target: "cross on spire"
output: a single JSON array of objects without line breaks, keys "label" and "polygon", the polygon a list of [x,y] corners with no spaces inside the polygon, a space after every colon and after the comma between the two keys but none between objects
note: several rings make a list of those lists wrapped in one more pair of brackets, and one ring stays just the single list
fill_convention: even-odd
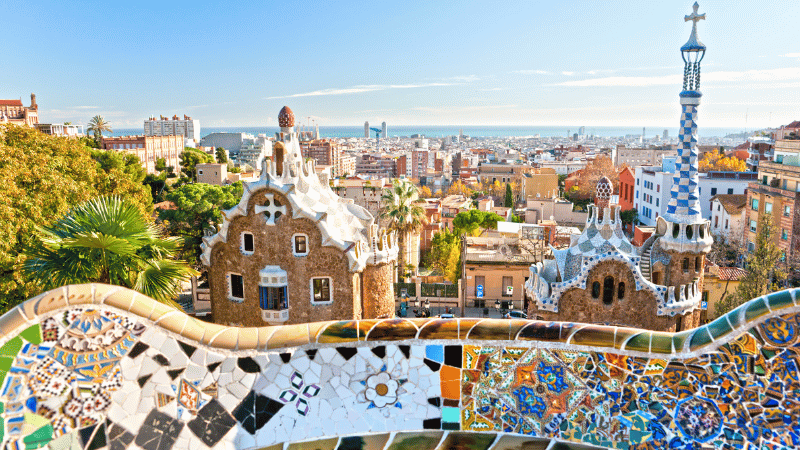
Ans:
[{"label": "cross on spire", "polygon": [[703,20],[705,20],[706,13],[700,14],[698,14],[699,5],[696,1],[693,5],[693,13],[690,15],[685,16],[685,21],[693,21],[693,27],[696,27],[698,21]]}]

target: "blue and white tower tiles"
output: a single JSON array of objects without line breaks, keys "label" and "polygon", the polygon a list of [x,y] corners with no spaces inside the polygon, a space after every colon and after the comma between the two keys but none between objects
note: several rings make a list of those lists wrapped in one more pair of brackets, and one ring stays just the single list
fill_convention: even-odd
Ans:
[{"label": "blue and white tower tiles", "polygon": [[668,204],[666,218],[673,223],[696,223],[703,221],[699,199],[698,153],[696,148],[697,118],[697,110],[702,95],[699,90],[700,80],[700,62],[704,56],[706,48],[697,37],[697,21],[705,19],[705,14],[697,14],[699,6],[696,2],[693,6],[694,11],[691,15],[685,16],[685,21],[693,21],[693,28],[689,40],[681,49],[685,65],[683,85],[683,90],[680,94],[680,99],[682,110],[680,123],[678,157],[671,193],[671,197]]}]

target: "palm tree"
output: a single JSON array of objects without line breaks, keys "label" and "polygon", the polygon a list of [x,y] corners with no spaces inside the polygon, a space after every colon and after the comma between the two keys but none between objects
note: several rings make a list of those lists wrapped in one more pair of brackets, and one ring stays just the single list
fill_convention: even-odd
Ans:
[{"label": "palm tree", "polygon": [[385,189],[381,198],[382,202],[382,211],[380,217],[388,221],[388,227],[398,232],[399,256],[398,267],[401,278],[407,264],[409,239],[411,234],[419,231],[423,224],[427,222],[427,217],[423,208],[418,205],[426,202],[419,198],[417,189],[410,181],[394,179],[391,188]]},{"label": "palm tree", "polygon": [[178,307],[174,300],[179,293],[178,284],[197,274],[189,265],[182,261],[172,259],[182,242],[179,238],[163,237],[154,225],[150,224],[134,204],[118,197],[99,197],[75,207],[52,225],[38,228],[37,239],[26,248],[23,272],[45,290],[68,284],[99,282],[123,286],[134,289],[161,302]]},{"label": "palm tree", "polygon": [[87,132],[93,132],[95,139],[99,145],[102,138],[103,132],[113,132],[110,126],[110,122],[105,121],[102,116],[96,114],[89,122],[87,128]]}]

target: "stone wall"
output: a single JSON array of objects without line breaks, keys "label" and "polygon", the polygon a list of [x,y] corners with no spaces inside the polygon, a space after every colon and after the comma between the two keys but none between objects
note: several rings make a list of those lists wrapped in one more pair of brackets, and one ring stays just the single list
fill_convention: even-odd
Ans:
[{"label": "stone wall", "polygon": [[[603,323],[662,331],[675,331],[675,318],[657,315],[657,301],[653,293],[647,290],[636,290],[634,278],[628,266],[618,261],[604,261],[597,264],[589,273],[585,289],[574,288],[567,290],[559,299],[559,313],[538,310],[533,302],[530,306],[529,317],[541,317],[545,320],[591,323]],[[609,276],[614,279],[614,292],[612,305],[606,305],[603,301],[603,287],[605,278]],[[592,286],[595,281],[600,284],[599,298],[592,297]],[[620,282],[625,283],[624,296],[620,300],[618,291]]]},{"label": "stone wall", "polygon": [[406,450],[556,448],[596,446],[629,450],[719,448],[794,449],[800,445],[799,391],[800,290],[786,290],[755,299],[708,325],[679,334],[584,324],[492,319],[397,319],[327,322],[260,328],[234,328],[205,323],[127,289],[104,285],[78,285],[56,289],[30,300],[0,318],[0,425],[3,448],[184,450],[213,448],[234,449]]},{"label": "stone wall", "polygon": [[361,276],[364,284],[361,288],[361,294],[363,298],[364,314],[364,318],[387,318],[394,317],[395,310],[394,285],[393,281],[395,266],[392,262],[376,265],[368,265],[364,270]]},{"label": "stone wall", "polygon": [[[217,243],[212,251],[209,279],[213,319],[217,323],[242,326],[265,326],[259,304],[259,271],[268,265],[278,265],[288,273],[289,324],[348,318],[361,318],[360,303],[353,300],[354,286],[360,283],[360,274],[350,274],[346,254],[335,247],[323,246],[321,234],[316,224],[306,218],[293,219],[289,201],[269,190],[263,190],[252,195],[248,205],[248,215],[233,218],[228,230],[228,243]],[[311,299],[310,278],[330,275],[333,281],[333,303],[329,305],[312,305]],[[264,204],[266,194],[272,192],[287,212],[277,219],[275,227],[266,225],[265,215],[253,213],[254,206]],[[245,301],[239,304],[228,299],[228,276],[230,272],[244,275]],[[294,256],[292,250],[292,236],[298,233],[307,234],[309,254],[305,256]],[[240,240],[244,230],[254,235],[255,252],[249,256],[240,252]]]}]

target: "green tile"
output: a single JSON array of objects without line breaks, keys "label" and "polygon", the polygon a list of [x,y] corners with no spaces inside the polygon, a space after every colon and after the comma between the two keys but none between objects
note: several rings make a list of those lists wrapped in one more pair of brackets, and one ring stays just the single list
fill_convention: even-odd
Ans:
[{"label": "green tile", "polygon": [[763,297],[751,301],[744,305],[746,309],[745,314],[745,319],[748,323],[768,313],[769,310],[763,298]]},{"label": "green tile", "polygon": [[723,316],[713,321],[707,325],[708,330],[714,338],[716,340],[729,333],[733,330],[732,329],[725,316]]},{"label": "green tile", "polygon": [[22,339],[18,336],[6,343],[0,350],[0,356],[16,357],[22,346]]},{"label": "green tile", "polygon": [[785,290],[781,291],[768,295],[767,298],[771,309],[775,310],[784,308],[795,305],[794,304],[790,288]]},{"label": "green tile", "polygon": [[651,353],[668,354],[672,354],[672,345],[673,333],[667,333],[651,332]]},{"label": "green tile", "polygon": [[673,334],[672,340],[673,342],[673,346],[676,352],[677,353],[681,352],[684,348],[685,343],[689,339],[693,332],[693,330],[689,331],[685,331],[678,333]]},{"label": "green tile", "polygon": [[49,424],[38,429],[23,439],[27,450],[41,448],[45,446],[52,440],[53,430],[53,426]]},{"label": "green tile", "polygon": [[14,359],[15,358],[9,357],[0,357],[0,370],[7,371],[9,371],[13,363]]},{"label": "green tile", "polygon": [[650,351],[650,332],[641,332],[628,340],[625,346],[625,350],[648,352]]},{"label": "green tile", "polygon": [[39,323],[28,328],[21,333],[20,332],[20,336],[29,342],[36,345],[40,344],[42,341],[40,327]]},{"label": "green tile", "polygon": [[696,350],[711,343],[712,341],[710,334],[706,325],[695,330],[692,336],[690,343],[690,351]]}]

